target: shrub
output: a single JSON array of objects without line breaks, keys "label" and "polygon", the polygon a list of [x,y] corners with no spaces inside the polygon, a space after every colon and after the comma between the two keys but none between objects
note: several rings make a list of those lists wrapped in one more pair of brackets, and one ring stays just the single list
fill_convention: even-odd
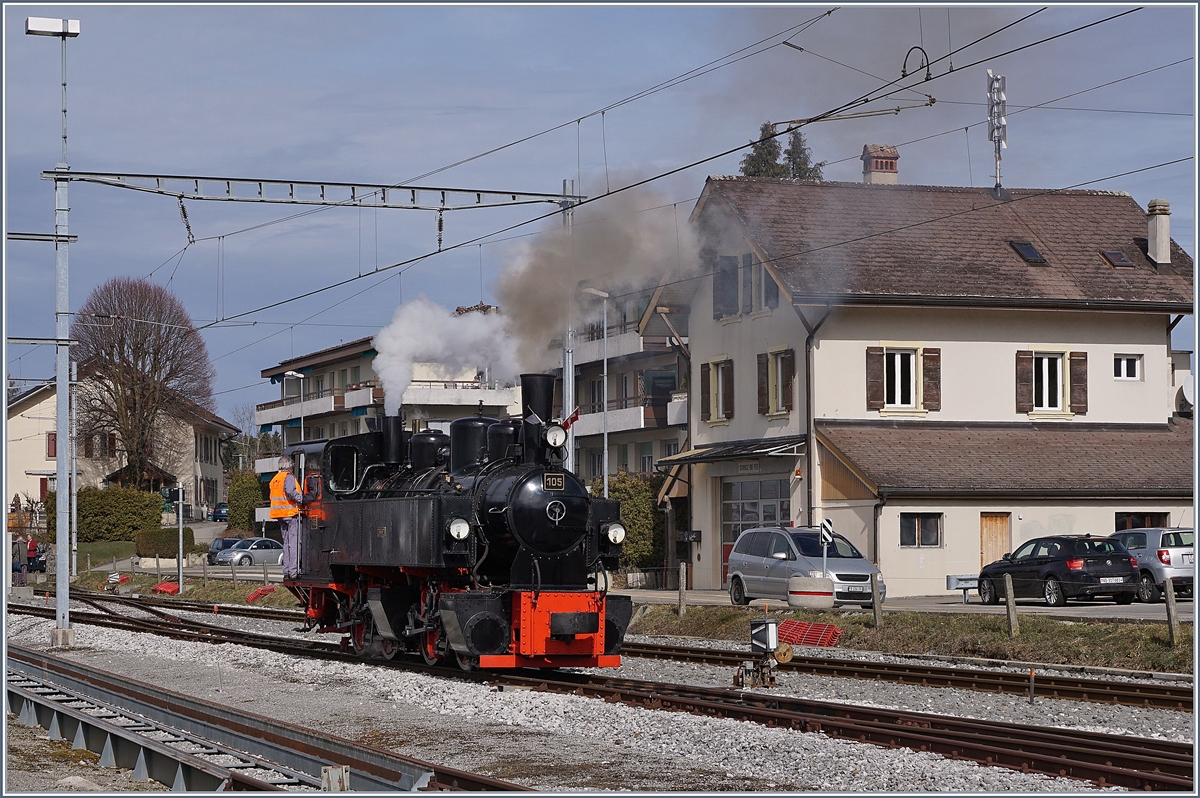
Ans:
[{"label": "shrub", "polygon": [[238,473],[232,479],[228,492],[228,504],[229,508],[228,529],[235,530],[251,530],[255,528],[254,518],[255,514],[255,509],[264,498],[263,487],[256,475],[245,473]]},{"label": "shrub", "polygon": [[[622,472],[609,477],[609,498],[621,501],[620,517],[628,532],[622,551],[622,565],[643,568],[661,567],[663,562],[665,529],[663,515],[654,505],[663,480],[661,475],[650,477]],[[595,480],[590,488],[593,496],[602,496],[602,480]]]},{"label": "shrub", "polygon": [[[155,556],[173,558],[177,556],[179,551],[178,528],[165,528],[157,527],[146,529],[137,532],[134,538],[135,544],[135,554],[140,557],[151,557]],[[184,527],[183,532],[185,553],[191,551],[195,546],[193,530],[189,527]]]},{"label": "shrub", "polygon": [[[110,488],[106,489],[84,488],[77,493],[78,537],[80,543],[109,541],[130,540],[137,530],[158,527],[161,523],[162,498],[160,494],[123,488]],[[49,541],[55,541],[56,517],[56,494],[50,491],[45,500]]]}]

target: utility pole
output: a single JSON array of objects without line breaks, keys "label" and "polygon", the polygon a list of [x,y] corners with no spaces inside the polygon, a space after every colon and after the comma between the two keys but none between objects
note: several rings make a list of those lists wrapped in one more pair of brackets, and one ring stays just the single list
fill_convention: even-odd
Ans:
[{"label": "utility pole", "polygon": [[[567,325],[563,345],[562,415],[564,419],[570,416],[575,406],[575,384],[573,346],[574,333],[572,308],[576,298],[572,295],[567,296]],[[575,433],[573,425],[567,429],[567,439],[564,460],[564,468],[569,471],[574,471]],[[569,247],[571,243],[574,202],[565,201],[561,204],[563,208],[563,224],[567,234]],[[574,179],[563,179],[563,194],[569,196],[574,193]]]},{"label": "utility pole", "polygon": [[55,258],[56,365],[56,624],[51,633],[51,647],[68,647],[74,645],[74,630],[70,628],[69,614],[70,556],[69,544],[70,532],[69,518],[70,502],[64,499],[64,489],[69,490],[69,448],[63,439],[69,430],[69,350],[67,342],[69,330],[68,253],[68,190],[67,125],[66,40],[79,35],[79,20],[28,17],[26,21],[26,34],[59,37],[61,46],[62,146],[60,162],[55,165],[53,176],[55,187]]}]

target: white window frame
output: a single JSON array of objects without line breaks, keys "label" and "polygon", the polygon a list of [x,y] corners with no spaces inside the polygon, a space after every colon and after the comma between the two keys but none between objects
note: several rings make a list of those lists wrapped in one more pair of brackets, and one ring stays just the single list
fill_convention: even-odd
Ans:
[{"label": "white window frame", "polygon": [[[1064,399],[1069,387],[1065,371],[1066,357],[1064,352],[1058,351],[1033,351],[1033,412],[1038,413],[1052,412],[1057,413],[1065,412]],[[1049,366],[1052,362],[1056,364],[1057,378],[1054,382],[1056,386],[1057,396],[1057,404],[1051,404],[1047,402],[1046,389],[1050,383],[1049,376]],[[1039,376],[1041,381],[1042,391],[1039,392]]]},{"label": "white window frame", "polygon": [[[920,407],[919,384],[917,374],[920,364],[918,347],[884,347],[884,408],[898,410],[915,410]],[[909,359],[910,364],[907,385],[903,382],[901,363],[904,358]],[[906,386],[911,397],[909,402],[902,401],[903,390]],[[896,364],[893,375],[889,378],[889,372],[893,359]],[[888,401],[890,395],[895,401]]]},{"label": "white window frame", "polygon": [[[788,351],[789,347],[785,346],[779,346],[768,349],[768,416],[787,415],[788,411],[783,410],[787,398],[783,394],[783,385],[781,379],[781,360],[784,354]],[[795,365],[793,361],[793,380],[795,373]]]},{"label": "white window frame", "polygon": [[[1114,354],[1114,369],[1118,369],[1123,373],[1114,375],[1114,380],[1128,382],[1142,381],[1143,377],[1143,356],[1139,354]],[[1127,374],[1127,366],[1131,360],[1134,364],[1135,373],[1132,375]]]}]

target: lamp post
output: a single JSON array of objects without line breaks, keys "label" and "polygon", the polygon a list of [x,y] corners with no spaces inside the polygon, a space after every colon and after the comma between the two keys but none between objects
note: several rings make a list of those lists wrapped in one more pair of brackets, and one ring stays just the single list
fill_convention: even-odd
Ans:
[{"label": "lamp post", "polygon": [[608,408],[608,368],[607,345],[607,300],[610,294],[590,287],[583,289],[583,292],[599,297],[602,301],[603,351],[602,394],[602,408],[603,452],[602,456],[603,482],[603,495],[606,500],[609,496],[609,456],[607,416]]},{"label": "lamp post", "polygon": [[65,179],[55,179],[55,258],[56,368],[56,433],[58,442],[56,453],[56,489],[59,500],[56,504],[56,626],[51,632],[51,645],[55,647],[73,646],[75,631],[70,628],[69,609],[70,566],[69,501],[62,500],[64,490],[69,488],[69,452],[64,433],[69,434],[69,351],[66,342],[69,332],[68,253],[68,222],[67,181],[64,174],[70,169],[67,162],[66,59],[66,39],[79,36],[80,25],[78,20],[29,17],[26,21],[26,35],[59,37],[61,42],[62,148],[60,161],[54,171],[63,175]]},{"label": "lamp post", "polygon": [[304,413],[303,406],[304,398],[303,393],[304,375],[295,371],[289,371],[283,376],[300,380],[300,387],[299,392],[300,402],[300,442],[304,442]]}]

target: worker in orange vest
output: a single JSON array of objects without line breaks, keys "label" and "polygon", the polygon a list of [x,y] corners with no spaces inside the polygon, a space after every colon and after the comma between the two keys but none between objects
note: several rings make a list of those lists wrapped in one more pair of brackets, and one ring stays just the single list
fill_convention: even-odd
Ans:
[{"label": "worker in orange vest", "polygon": [[279,521],[284,549],[283,566],[284,578],[293,578],[299,575],[300,567],[300,511],[304,498],[293,472],[293,460],[287,456],[281,456],[278,463],[278,472],[270,482],[270,518]]}]

